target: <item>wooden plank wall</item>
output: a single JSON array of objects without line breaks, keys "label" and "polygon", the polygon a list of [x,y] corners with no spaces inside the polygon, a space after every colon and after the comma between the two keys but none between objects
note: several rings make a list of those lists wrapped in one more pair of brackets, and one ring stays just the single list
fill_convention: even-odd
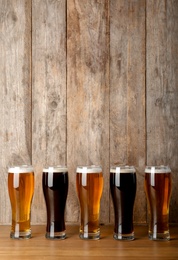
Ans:
[{"label": "wooden plank wall", "polygon": [[146,65],[147,69],[146,74],[147,105],[146,109],[147,121],[147,164],[169,164],[173,173],[173,185],[170,212],[170,220],[173,222],[178,222],[178,192],[177,188],[178,180],[178,149],[177,151],[178,143],[178,58],[178,11],[178,1],[156,1],[152,0],[147,2],[147,52]]},{"label": "wooden plank wall", "polygon": [[1,115],[0,134],[0,163],[1,171],[0,178],[1,182],[0,197],[0,223],[9,223],[11,216],[11,212],[7,188],[7,169],[9,165],[20,164],[30,164],[32,159],[32,135],[31,128],[32,118],[31,95],[32,91],[31,86],[31,21],[31,2],[27,0],[17,0],[13,1],[9,0],[5,1],[1,0],[0,3],[0,111]]},{"label": "wooden plank wall", "polygon": [[[135,208],[134,219],[139,222],[144,222],[146,218],[146,206],[145,196],[143,188],[144,174],[144,170],[146,158],[145,149],[145,66],[145,1],[141,0],[137,1],[116,1],[112,0],[110,3],[110,84],[110,164],[112,165],[118,162],[122,164],[133,165],[137,168],[137,194]],[[113,214],[113,210],[111,210],[111,214]],[[110,219],[114,219],[112,215]]]},{"label": "wooden plank wall", "polygon": [[176,187],[178,180],[178,76],[178,2],[174,0],[127,0],[30,0],[0,0],[0,109],[1,113],[0,136],[0,165],[1,169],[0,210],[0,224],[9,224],[11,219],[11,212],[7,188],[7,165],[33,163],[35,170],[35,192],[32,207],[32,224],[44,224],[46,220],[46,215],[41,183],[42,168],[46,165],[53,164],[67,164],[69,169],[69,177],[70,181],[66,212],[66,222],[79,222],[79,206],[76,193],[75,178],[75,169],[78,164],[102,164],[104,179],[104,187],[101,205],[101,223],[113,223],[113,209],[109,189],[109,167],[116,163],[133,164],[137,170],[137,193],[134,214],[134,221],[138,223],[145,223],[147,219],[147,208],[143,184],[144,180],[144,168],[146,164],[169,164],[172,170],[173,184],[170,211],[170,222],[178,223],[178,191]]},{"label": "wooden plank wall", "polygon": [[100,1],[76,0],[68,1],[67,10],[67,161],[71,175],[71,183],[70,187],[69,200],[74,201],[68,208],[68,220],[79,219],[79,210],[77,204],[75,180],[75,173],[76,165],[86,165],[90,164],[94,165],[102,165],[104,178],[104,186],[101,205],[101,222],[109,221],[109,209],[108,211],[109,201],[108,173],[109,167],[109,4],[108,0]]}]

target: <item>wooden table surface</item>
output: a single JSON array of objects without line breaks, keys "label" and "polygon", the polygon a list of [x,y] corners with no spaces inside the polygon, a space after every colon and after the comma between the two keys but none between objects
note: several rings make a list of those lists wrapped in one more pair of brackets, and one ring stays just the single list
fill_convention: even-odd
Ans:
[{"label": "wooden table surface", "polygon": [[96,241],[81,240],[78,236],[78,225],[69,225],[66,230],[67,232],[67,238],[64,240],[47,240],[44,236],[45,230],[45,226],[32,226],[32,238],[28,240],[14,240],[9,238],[10,226],[0,226],[0,260],[13,259],[30,259],[34,260],[37,259],[41,260],[46,259],[50,260],[51,259],[91,259],[111,259],[117,256],[121,259],[172,259],[178,259],[178,226],[170,226],[171,240],[166,242],[156,241],[150,241],[147,236],[147,226],[135,226],[135,241],[117,241],[112,238],[112,226],[101,226],[101,239]]}]

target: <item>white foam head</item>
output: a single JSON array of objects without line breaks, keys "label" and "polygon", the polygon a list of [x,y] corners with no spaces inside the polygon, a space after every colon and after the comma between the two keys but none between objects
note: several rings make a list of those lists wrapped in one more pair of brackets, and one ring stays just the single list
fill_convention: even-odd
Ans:
[{"label": "white foam head", "polygon": [[102,171],[102,167],[100,166],[95,165],[92,165],[88,166],[78,166],[76,170],[76,173],[85,173],[83,172],[88,173],[101,173]]},{"label": "white foam head", "polygon": [[43,172],[51,172],[55,173],[56,171],[56,173],[63,172],[68,172],[68,170],[67,166],[64,166],[58,165],[56,166],[50,166],[43,168]]},{"label": "white foam head", "polygon": [[125,165],[127,166],[119,165],[115,165],[117,166],[112,166],[110,169],[110,173],[117,173],[115,172],[119,170],[120,173],[135,173],[136,171],[134,167],[135,166],[129,166]]},{"label": "white foam head", "polygon": [[171,171],[171,170],[169,166],[160,165],[162,166],[146,166],[145,171],[145,173],[152,173],[154,170],[154,173],[170,173]]},{"label": "white foam head", "polygon": [[8,168],[8,173],[25,173],[34,172],[33,166],[31,165],[19,165],[15,166],[12,166]]}]

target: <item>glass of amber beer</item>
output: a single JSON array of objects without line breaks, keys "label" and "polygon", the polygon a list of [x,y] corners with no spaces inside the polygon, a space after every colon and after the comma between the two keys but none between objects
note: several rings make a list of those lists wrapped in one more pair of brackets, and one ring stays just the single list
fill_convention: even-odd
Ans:
[{"label": "glass of amber beer", "polygon": [[43,169],[42,182],[44,197],[46,205],[47,214],[46,237],[46,238],[51,239],[65,239],[66,235],[65,220],[65,209],[68,191],[68,170],[66,166],[55,166],[53,167],[48,167]]},{"label": "glass of amber beer", "polygon": [[148,233],[149,239],[154,240],[170,240],[169,223],[169,205],[171,194],[172,183],[171,182],[171,171],[169,167],[167,166],[147,166],[145,169],[145,188],[147,199],[149,211],[149,229]]},{"label": "glass of amber beer", "polygon": [[103,187],[103,179],[102,168],[99,166],[95,166],[91,165],[93,166],[78,166],[76,170],[76,184],[77,190],[80,206],[80,213],[81,217],[80,222],[80,226],[79,237],[83,239],[92,239],[96,240],[100,238],[99,218],[100,208],[100,201],[102,193]]},{"label": "glass of amber beer", "polygon": [[8,190],[11,204],[12,214],[12,223],[10,237],[16,239],[27,239],[31,237],[31,229],[30,220],[31,204],[32,200],[34,191],[34,171],[32,166],[30,165],[19,165],[21,166],[17,166],[9,167],[8,172]]},{"label": "glass of amber beer", "polygon": [[115,223],[114,228],[114,233],[113,237],[117,240],[132,240],[134,239],[133,216],[133,211],[136,192],[136,171],[134,167],[132,166],[114,166],[110,168],[110,190],[114,208]]}]

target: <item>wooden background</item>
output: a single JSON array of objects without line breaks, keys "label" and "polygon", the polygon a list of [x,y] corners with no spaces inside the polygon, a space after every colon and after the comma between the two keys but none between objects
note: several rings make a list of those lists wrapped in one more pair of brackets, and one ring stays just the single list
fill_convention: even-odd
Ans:
[{"label": "wooden background", "polygon": [[79,208],[75,183],[75,169],[78,164],[98,164],[102,165],[104,177],[104,189],[101,204],[101,223],[113,223],[113,211],[109,188],[109,166],[115,163],[123,163],[133,165],[137,168],[137,192],[134,215],[134,221],[138,223],[145,223],[147,219],[147,209],[144,188],[144,171],[145,165],[169,164],[172,170],[173,186],[170,209],[170,222],[178,223],[178,66],[178,1],[174,0],[22,0],[0,0],[0,111],[1,115],[0,128],[0,180],[1,184],[0,193],[0,224],[11,223],[11,211],[7,188],[7,166],[15,164],[27,164],[32,163],[35,169],[35,192],[32,207],[32,224],[44,224],[46,220],[46,211],[42,191],[41,179],[43,166],[51,164],[66,164],[69,169],[70,184],[66,212],[66,222],[79,222]]}]

